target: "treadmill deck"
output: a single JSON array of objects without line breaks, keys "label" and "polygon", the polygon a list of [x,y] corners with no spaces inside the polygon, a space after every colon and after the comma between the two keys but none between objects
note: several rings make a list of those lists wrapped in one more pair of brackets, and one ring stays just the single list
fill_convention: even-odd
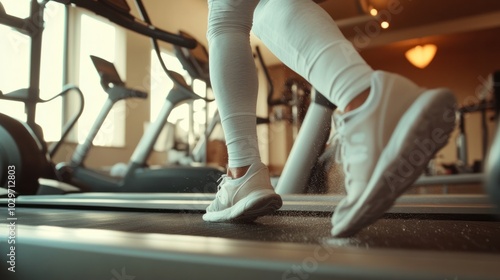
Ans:
[{"label": "treadmill deck", "polygon": [[[500,261],[500,223],[493,214],[493,209],[483,197],[448,196],[402,197],[384,217],[351,238],[331,239],[331,215],[341,198],[321,196],[286,196],[283,208],[275,214],[259,218],[256,222],[247,224],[205,223],[201,217],[207,205],[214,198],[210,195],[164,194],[76,194],[68,195],[21,197],[16,198],[16,260],[18,267],[14,279],[33,279],[42,275],[48,279],[122,279],[125,275],[139,279],[358,279],[500,279],[498,268]],[[0,238],[5,240],[10,234],[7,222],[1,222]],[[0,261],[5,263],[7,255],[1,254]],[[6,199],[0,202],[6,206]]]}]

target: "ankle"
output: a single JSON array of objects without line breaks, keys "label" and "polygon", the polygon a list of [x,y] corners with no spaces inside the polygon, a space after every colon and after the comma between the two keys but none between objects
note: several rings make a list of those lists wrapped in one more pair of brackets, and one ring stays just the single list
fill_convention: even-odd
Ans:
[{"label": "ankle", "polygon": [[243,177],[247,172],[250,167],[251,166],[246,166],[242,167],[228,168],[227,173],[227,175],[233,179],[237,179]]},{"label": "ankle", "polygon": [[369,95],[370,89],[371,88],[368,88],[356,96],[346,107],[344,111],[344,113],[346,113],[355,109],[359,108],[365,102]]}]

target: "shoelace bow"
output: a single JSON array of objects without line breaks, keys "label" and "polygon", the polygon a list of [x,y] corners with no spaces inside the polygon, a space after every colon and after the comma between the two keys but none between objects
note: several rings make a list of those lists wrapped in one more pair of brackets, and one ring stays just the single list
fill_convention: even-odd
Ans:
[{"label": "shoelace bow", "polygon": [[227,174],[223,174],[217,181],[219,183],[217,189],[217,198],[220,194],[219,190],[220,191],[222,187],[222,186],[228,178],[230,178]]}]

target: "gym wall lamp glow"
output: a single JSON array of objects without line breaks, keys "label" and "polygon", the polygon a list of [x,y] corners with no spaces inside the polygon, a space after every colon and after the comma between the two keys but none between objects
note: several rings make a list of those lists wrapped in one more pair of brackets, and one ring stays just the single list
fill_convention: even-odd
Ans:
[{"label": "gym wall lamp glow", "polygon": [[426,44],[424,45],[418,45],[406,51],[405,55],[408,61],[413,65],[418,68],[422,69],[428,66],[434,58],[437,51],[437,46],[433,44]]}]

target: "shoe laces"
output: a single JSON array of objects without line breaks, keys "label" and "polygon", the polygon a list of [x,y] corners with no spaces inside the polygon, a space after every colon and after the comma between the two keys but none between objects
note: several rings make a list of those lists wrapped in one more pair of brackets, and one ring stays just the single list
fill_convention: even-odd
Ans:
[{"label": "shoe laces", "polygon": [[221,196],[219,191],[223,188],[222,187],[225,183],[227,180],[231,179],[227,174],[223,174],[217,181],[219,183],[217,189],[217,197]]},{"label": "shoe laces", "polygon": [[341,117],[337,115],[334,115],[335,131],[332,136],[331,141],[331,145],[335,145],[335,154],[334,159],[336,163],[342,164],[345,178],[345,182],[347,183],[351,180],[350,171],[350,164],[348,159],[346,150],[347,145],[345,145],[346,138],[345,131],[345,120]]}]

